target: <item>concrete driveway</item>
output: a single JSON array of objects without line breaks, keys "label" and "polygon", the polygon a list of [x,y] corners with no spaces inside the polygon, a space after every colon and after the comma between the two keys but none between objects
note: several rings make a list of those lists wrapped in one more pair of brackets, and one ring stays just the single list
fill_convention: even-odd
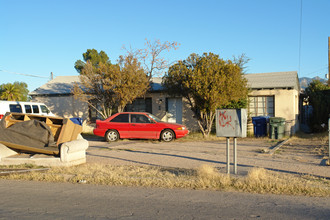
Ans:
[{"label": "concrete driveway", "polygon": [[[89,147],[87,151],[87,163],[101,163],[115,165],[146,165],[172,167],[189,169],[198,167],[204,164],[208,164],[217,168],[222,172],[226,174],[226,144],[225,139],[218,141],[196,141],[192,142],[178,141],[167,143],[157,141],[135,140],[122,140],[112,143],[105,142],[104,139],[97,137],[86,137],[89,141]],[[293,146],[290,140],[284,145],[275,154],[261,153],[262,149],[271,149],[279,143],[269,139],[252,139],[246,138],[244,139],[237,139],[238,147],[238,175],[246,175],[249,169],[253,167],[261,167],[286,173],[306,174],[330,178],[330,167],[322,164],[322,157],[314,154],[308,151],[301,153],[289,152]],[[232,139],[230,139],[231,149],[232,156]],[[231,162],[234,160],[231,155]],[[230,169],[233,170],[233,165]]]}]

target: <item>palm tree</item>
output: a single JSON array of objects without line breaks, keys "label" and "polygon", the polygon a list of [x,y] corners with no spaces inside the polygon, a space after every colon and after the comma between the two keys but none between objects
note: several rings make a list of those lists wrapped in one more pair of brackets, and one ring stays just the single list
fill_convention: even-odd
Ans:
[{"label": "palm tree", "polygon": [[13,84],[9,83],[8,83],[1,86],[1,94],[0,98],[4,100],[13,101],[19,101],[20,97],[20,92],[18,88]]}]

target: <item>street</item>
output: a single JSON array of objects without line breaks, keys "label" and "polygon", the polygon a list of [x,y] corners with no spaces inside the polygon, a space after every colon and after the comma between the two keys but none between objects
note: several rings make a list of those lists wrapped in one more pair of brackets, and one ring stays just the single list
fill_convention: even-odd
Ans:
[{"label": "street", "polygon": [[276,195],[265,195],[229,192],[189,190],[151,188],[119,187],[99,186],[84,184],[52,183],[43,182],[0,180],[0,191],[1,195],[0,206],[0,219],[329,219],[330,213],[330,198]]}]

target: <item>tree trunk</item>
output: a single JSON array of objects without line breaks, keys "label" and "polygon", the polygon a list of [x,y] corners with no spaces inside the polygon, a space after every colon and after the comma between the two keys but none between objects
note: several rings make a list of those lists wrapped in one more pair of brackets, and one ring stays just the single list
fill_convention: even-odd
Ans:
[{"label": "tree trunk", "polygon": [[211,131],[213,123],[215,117],[215,113],[211,112],[212,113],[205,113],[201,112],[198,120],[198,124],[202,133],[205,138],[208,137]]}]

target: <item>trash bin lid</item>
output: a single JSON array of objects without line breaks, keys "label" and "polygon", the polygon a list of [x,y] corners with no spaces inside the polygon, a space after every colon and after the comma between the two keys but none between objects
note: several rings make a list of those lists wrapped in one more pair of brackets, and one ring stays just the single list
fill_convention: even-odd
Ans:
[{"label": "trash bin lid", "polygon": [[252,117],[252,122],[253,124],[260,123],[266,124],[269,120],[269,116],[255,116],[257,117]]},{"label": "trash bin lid", "polygon": [[285,122],[285,118],[279,117],[272,117],[269,119],[270,123],[281,123]]}]

